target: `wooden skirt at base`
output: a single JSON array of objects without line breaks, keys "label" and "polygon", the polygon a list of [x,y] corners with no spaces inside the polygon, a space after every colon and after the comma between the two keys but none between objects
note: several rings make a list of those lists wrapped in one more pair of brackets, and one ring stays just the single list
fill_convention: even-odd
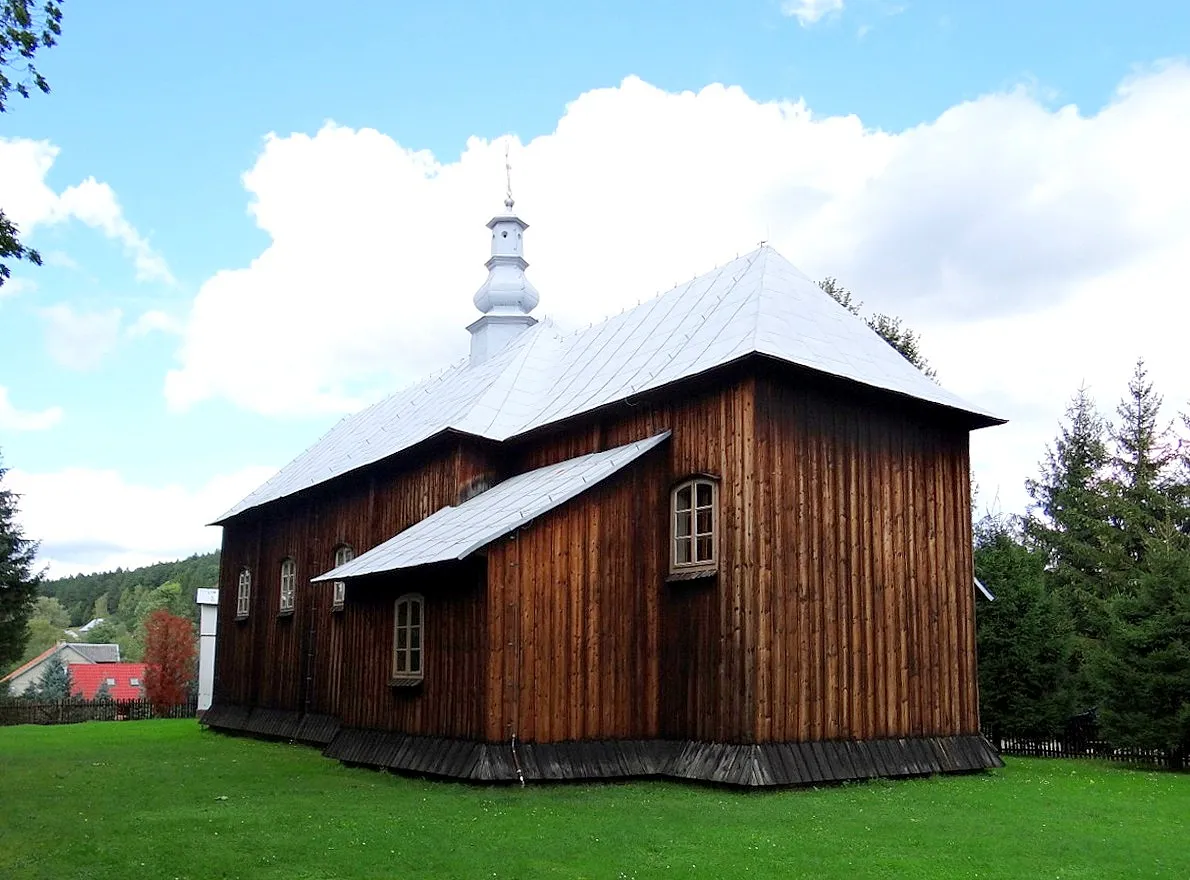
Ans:
[{"label": "wooden skirt at base", "polygon": [[891,778],[974,771],[1004,766],[997,752],[981,735],[969,735],[877,740],[743,744],[642,740],[579,741],[558,743],[491,743],[360,729],[341,729],[336,718],[275,710],[214,705],[201,722],[213,729],[324,746],[323,755],[350,764],[431,776],[479,782],[548,782],[661,777],[745,787],[799,786],[875,778]]}]

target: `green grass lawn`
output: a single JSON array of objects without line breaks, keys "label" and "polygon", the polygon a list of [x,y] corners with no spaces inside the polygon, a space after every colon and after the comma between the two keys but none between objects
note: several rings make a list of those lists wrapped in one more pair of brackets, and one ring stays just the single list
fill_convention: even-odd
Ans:
[{"label": "green grass lawn", "polygon": [[1190,877],[1190,777],[1067,761],[1011,760],[1006,769],[982,775],[861,784],[816,790],[738,792],[661,782],[516,788],[478,788],[346,768],[309,748],[228,737],[200,730],[192,720],[0,728],[0,878],[393,878],[650,877],[975,878]]}]

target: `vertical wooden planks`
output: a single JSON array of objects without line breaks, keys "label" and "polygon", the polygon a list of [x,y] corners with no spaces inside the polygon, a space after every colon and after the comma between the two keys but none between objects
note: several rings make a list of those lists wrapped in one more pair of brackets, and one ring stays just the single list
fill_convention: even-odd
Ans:
[{"label": "vertical wooden planks", "polygon": [[[533,741],[657,736],[741,742],[940,735],[977,731],[966,432],[901,408],[784,375],[734,379],[688,395],[620,409],[492,453],[459,440],[227,525],[220,581],[230,598],[240,563],[254,571],[253,614],[244,625],[232,621],[234,601],[221,608],[217,692],[232,702],[339,714],[348,725],[503,741],[513,731]],[[276,618],[276,567],[288,552],[298,560],[301,581],[327,570],[335,544],[346,540],[360,553],[457,498],[462,485],[481,473],[510,473],[650,435],[668,427],[674,432],[667,446],[487,550],[487,578],[419,574],[427,604],[427,643],[447,649],[427,651],[427,682],[419,689],[389,688],[392,598],[415,583],[403,576],[349,587],[348,609],[330,613],[330,585],[299,584],[299,608],[289,620]],[[669,487],[692,473],[712,473],[720,483],[720,564],[717,576],[706,581],[667,583]]]},{"label": "vertical wooden planks", "polygon": [[[774,618],[762,630],[783,643],[768,646],[773,658],[785,653],[786,661],[772,666],[766,687],[758,673],[758,700],[774,705],[756,707],[758,732],[789,739],[878,738],[957,734],[970,724],[975,671],[968,646],[973,641],[968,577],[970,529],[967,490],[966,431],[895,410],[769,379],[760,382],[757,393],[758,480],[774,483],[757,489],[759,498],[790,496],[790,516],[772,513],[773,536],[772,577],[780,581],[788,570],[796,587],[781,609],[772,604],[760,612]],[[766,543],[760,528],[757,546]]]}]

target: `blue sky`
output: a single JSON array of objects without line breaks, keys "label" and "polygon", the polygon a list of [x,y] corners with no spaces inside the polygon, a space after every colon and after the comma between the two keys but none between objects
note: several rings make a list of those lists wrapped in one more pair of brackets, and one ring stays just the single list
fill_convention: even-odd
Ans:
[{"label": "blue sky", "polygon": [[[1176,146],[1185,135],[1186,93],[1182,88],[1190,9],[1185,3],[969,3],[819,0],[815,2],[420,4],[341,3],[331,6],[296,2],[67,4],[61,43],[41,58],[53,94],[13,101],[0,123],[7,149],[31,140],[56,151],[50,168],[12,160],[0,175],[0,205],[26,197],[29,239],[49,259],[41,269],[13,265],[16,281],[0,299],[0,383],[13,414],[0,425],[0,449],[26,499],[29,526],[58,572],[217,546],[218,530],[144,534],[145,507],[176,502],[179,517],[214,518],[259,476],[289,460],[350,408],[460,355],[472,286],[483,277],[483,225],[502,193],[495,139],[514,134],[532,261],[541,261],[543,306],[590,321],[624,302],[579,302],[581,247],[565,266],[541,251],[555,230],[577,230],[592,206],[549,201],[563,177],[604,174],[625,184],[619,207],[666,225],[664,202],[641,191],[652,162],[667,163],[646,118],[623,109],[691,92],[710,132],[717,112],[740,128],[776,102],[805,107],[819,126],[776,159],[834,180],[830,153],[857,150],[847,169],[869,162],[864,184],[823,185],[822,216],[848,215],[862,190],[888,191],[861,216],[891,216],[889,229],[867,231],[848,247],[811,246],[800,216],[707,201],[713,235],[693,249],[663,241],[646,267],[627,254],[618,274],[642,279],[633,297],[652,294],[664,278],[690,277],[767,237],[809,273],[839,275],[868,301],[915,321],[955,381],[1031,429],[976,448],[982,486],[992,482],[1011,508],[1023,505],[1020,487],[1077,379],[1097,378],[1093,367],[1072,366],[1046,397],[1027,398],[978,378],[961,360],[976,340],[985,340],[971,359],[1003,358],[1004,321],[1065,324],[1061,309],[1085,310],[1107,279],[1158,277],[1165,263],[1137,250],[1058,278],[1054,302],[985,294],[975,267],[945,275],[937,253],[909,261],[886,291],[867,257],[889,243],[899,215],[945,229],[966,204],[990,205],[977,173],[937,171],[938,165],[998,143],[993,163],[1020,144],[1050,157],[1046,165],[1012,164],[1005,180],[1027,179],[1029,194],[1060,186],[1069,205],[1103,178],[1117,134],[1144,122]],[[391,274],[406,324],[423,318],[442,348],[421,341],[404,352],[399,334],[367,341],[385,357],[339,355],[320,366],[305,356],[337,298],[332,284],[294,294],[292,309],[305,315],[284,340],[271,337],[264,307],[244,308],[267,361],[285,360],[311,391],[271,407],[265,385],[254,397],[209,374],[220,343],[199,312],[238,321],[233,291],[212,281],[228,269],[251,285],[253,263],[293,260],[281,278],[301,277],[302,261],[321,279],[345,262]],[[359,219],[342,187],[366,191],[373,171],[393,203],[362,207],[360,217],[419,212],[432,239],[456,242],[439,260],[469,267],[459,284],[417,262],[426,247],[402,224],[371,250],[393,249],[377,267],[344,249],[336,230]],[[449,190],[472,214],[436,224],[434,187],[385,177],[403,150],[432,153],[430,180],[467,174],[468,195]],[[671,149],[689,163],[688,189],[730,190],[731,151],[699,156],[700,144],[686,140]],[[1012,261],[1016,250],[993,254],[1009,234],[974,223],[961,245],[975,251],[972,266]],[[1142,353],[1161,364],[1176,357],[1139,337],[1099,383],[1106,410],[1125,381],[1119,365]],[[943,277],[978,278],[949,307],[912,292]],[[1129,231],[1097,227],[1075,237],[1071,253],[1105,253],[1095,236],[1126,243]],[[48,205],[13,188],[41,186],[57,197],[91,178],[101,187]],[[227,340],[229,357],[253,384],[248,333]],[[603,113],[594,90],[617,106],[600,134],[582,134],[585,116]],[[1089,203],[1115,206],[1139,185],[1128,175]],[[1071,232],[1056,208],[1025,241]],[[167,397],[166,374],[179,368],[200,391]],[[1161,213],[1163,229],[1178,210],[1155,196],[1126,214]],[[952,204],[910,197],[917,179],[933,194],[957,181]],[[1175,408],[1185,402],[1172,371],[1156,376]],[[459,308],[430,317],[427,298],[457,297]],[[827,130],[840,132],[838,146],[797,152]],[[341,127],[342,154],[319,132],[331,120]],[[717,82],[743,91],[721,102],[703,91]],[[252,205],[278,205],[272,227],[251,213]],[[384,143],[362,144],[360,129],[376,129]],[[87,532],[98,510],[115,524]],[[651,92],[623,87],[626,77],[639,77]],[[243,176],[255,168],[260,185],[250,193]],[[1117,91],[1139,77],[1135,98]],[[894,187],[888,167],[909,175]],[[1065,165],[1060,148],[1084,158]],[[1066,265],[1043,251],[1041,265]],[[273,310],[287,301],[274,287]]]}]

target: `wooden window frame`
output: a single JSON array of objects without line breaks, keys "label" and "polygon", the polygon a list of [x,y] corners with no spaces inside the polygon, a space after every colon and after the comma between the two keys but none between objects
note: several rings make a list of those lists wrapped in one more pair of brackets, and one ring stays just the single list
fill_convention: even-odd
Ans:
[{"label": "wooden window frame", "polygon": [[296,589],[296,560],[292,557],[287,557],[281,561],[280,570],[279,607],[279,616],[288,616],[293,614],[295,609]]},{"label": "wooden window frame", "polygon": [[[418,593],[406,593],[395,599],[393,607],[392,674],[390,686],[412,686],[420,684],[424,679],[425,655],[425,608],[424,597]],[[407,606],[405,622],[401,622],[401,605]],[[415,607],[417,623],[413,622]]]},{"label": "wooden window frame", "polygon": [[[685,478],[672,487],[670,495],[669,526],[669,541],[670,575],[679,577],[712,574],[718,570],[720,521],[719,504],[719,480],[703,473]],[[699,532],[697,523],[699,510],[710,510],[711,527],[709,532]],[[700,485],[709,486],[711,493],[710,505],[698,504],[698,489]],[[706,558],[698,558],[699,538],[710,538],[710,555]],[[685,489],[690,489],[690,508],[678,510],[678,496]],[[689,535],[679,535],[679,516],[682,512],[689,516]],[[689,542],[689,560],[682,562],[678,561],[679,542]]]},{"label": "wooden window frame", "polygon": [[[354,548],[350,544],[342,543],[335,548],[333,560],[333,568],[337,568],[355,558]],[[345,581],[339,580],[333,582],[332,591],[332,611],[341,611],[345,604],[345,593],[346,585]],[[346,554],[344,559],[344,550]]]},{"label": "wooden window frame", "polygon": [[250,610],[251,590],[251,571],[246,567],[242,567],[239,572],[237,586],[235,620],[244,620],[248,618]]}]

